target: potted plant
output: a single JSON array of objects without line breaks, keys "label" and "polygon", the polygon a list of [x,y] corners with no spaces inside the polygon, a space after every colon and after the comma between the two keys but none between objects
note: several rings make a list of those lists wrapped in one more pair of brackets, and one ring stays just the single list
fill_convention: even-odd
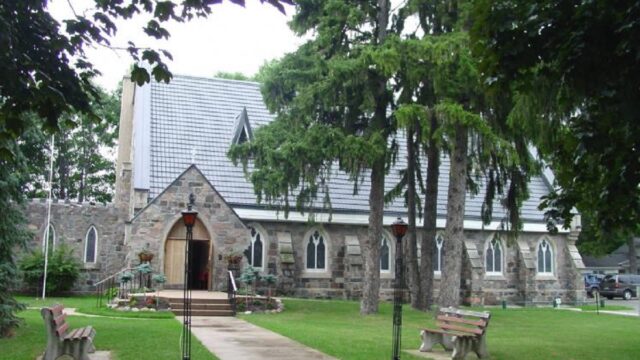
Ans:
[{"label": "potted plant", "polygon": [[141,263],[148,263],[154,258],[154,254],[150,251],[148,244],[137,254]]},{"label": "potted plant", "polygon": [[224,254],[224,258],[227,263],[229,271],[230,270],[239,270],[241,262],[242,262],[243,254],[242,252],[237,250],[231,249]]},{"label": "potted plant", "polygon": [[267,274],[262,277],[262,279],[267,285],[267,302],[270,302],[271,299],[272,285],[276,284],[277,280],[277,276],[272,274]]},{"label": "potted plant", "polygon": [[166,277],[163,273],[159,273],[152,276],[153,282],[160,286],[156,286],[156,311],[159,307],[159,298],[160,300],[159,293],[159,287],[167,281]]}]

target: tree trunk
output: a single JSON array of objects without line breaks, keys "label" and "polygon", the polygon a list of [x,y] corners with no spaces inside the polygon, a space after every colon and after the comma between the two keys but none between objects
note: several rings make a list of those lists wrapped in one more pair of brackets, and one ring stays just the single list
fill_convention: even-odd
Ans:
[{"label": "tree trunk", "polygon": [[65,130],[62,130],[58,137],[57,151],[58,155],[57,161],[58,183],[58,199],[66,199],[68,195],[69,189],[69,175],[70,175],[68,155],[68,140],[66,135]]},{"label": "tree trunk", "polygon": [[415,172],[416,162],[414,138],[414,130],[413,126],[409,126],[407,130],[407,180],[408,232],[403,246],[406,263],[407,282],[411,298],[411,306],[416,309],[420,309],[421,300],[423,296],[420,292],[420,281],[418,269],[417,254],[416,225],[416,193]]},{"label": "tree trunk", "polygon": [[[421,260],[420,269],[421,277],[420,285],[423,296],[422,301],[420,305],[422,310],[429,310],[433,302],[433,258],[435,245],[437,212],[438,187],[440,158],[440,151],[433,136],[429,139],[426,151],[427,162],[426,183],[426,189],[424,211],[424,236],[421,243]],[[437,129],[437,121],[433,115],[430,124],[431,129],[430,134],[434,134]]]},{"label": "tree trunk", "polygon": [[378,306],[380,282],[380,241],[382,237],[383,212],[384,208],[384,192],[385,160],[382,158],[375,162],[371,170],[371,187],[369,197],[370,205],[370,209],[368,233],[368,238],[360,240],[361,247],[364,259],[364,273],[362,297],[361,302],[360,313],[364,315],[378,313]]},{"label": "tree trunk", "polygon": [[[360,240],[361,247],[364,259],[364,272],[363,287],[360,313],[364,315],[378,313],[378,307],[380,280],[380,242],[382,238],[383,213],[384,209],[384,187],[386,154],[372,162],[371,171],[371,187],[369,196],[370,210],[368,229],[368,239]],[[373,79],[377,83],[376,96],[376,101],[374,117],[372,121],[372,131],[385,131],[386,125],[386,113],[389,101],[386,86],[386,79],[376,74]],[[389,0],[378,0],[377,25],[377,32],[376,39],[378,45],[384,44],[387,34],[387,27],[389,15]]]},{"label": "tree trunk", "polygon": [[638,274],[638,270],[637,257],[635,245],[634,237],[630,237],[627,242],[628,248],[629,271],[629,274]]},{"label": "tree trunk", "polygon": [[80,178],[78,190],[78,201],[79,203],[83,203],[84,199],[84,191],[85,185],[84,187],[85,181],[85,173],[84,168],[82,168],[80,174]]},{"label": "tree trunk", "polygon": [[463,124],[455,124],[455,142],[451,158],[450,175],[448,192],[447,215],[444,244],[444,266],[442,270],[442,277],[438,305],[444,307],[460,305],[462,254],[464,235],[463,231],[467,173],[467,163],[468,129]]}]

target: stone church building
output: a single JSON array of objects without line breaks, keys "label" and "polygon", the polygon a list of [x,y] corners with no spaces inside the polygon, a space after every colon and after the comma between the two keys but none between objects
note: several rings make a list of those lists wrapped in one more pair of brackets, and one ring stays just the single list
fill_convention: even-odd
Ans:
[{"label": "stone church building", "polygon": [[[83,276],[76,290],[91,291],[94,283],[121,270],[139,264],[137,253],[146,248],[155,255],[150,265],[167,276],[167,287],[182,287],[185,228],[180,217],[191,193],[195,194],[195,210],[199,213],[194,232],[195,256],[192,260],[193,274],[207,274],[207,281],[197,284],[196,289],[221,290],[226,288],[227,254],[244,253],[243,264],[251,264],[264,272],[278,275],[278,289],[285,294],[308,297],[358,298],[362,286],[363,264],[358,238],[367,236],[368,208],[368,181],[362,183],[358,194],[353,194],[353,184],[344,174],[336,173],[331,180],[332,215],[326,214],[319,203],[313,223],[304,215],[292,212],[288,217],[265,204],[258,204],[251,183],[246,179],[241,166],[235,167],[226,155],[231,144],[252,140],[254,130],[274,119],[265,107],[257,82],[177,76],[168,84],[152,83],[139,88],[125,79],[123,89],[114,202],[106,205],[54,201],[51,211],[50,232],[54,244],[70,244],[83,264]],[[514,243],[493,238],[505,211],[499,207],[494,210],[495,223],[483,226],[480,215],[483,193],[466,199],[462,292],[468,303],[491,304],[504,299],[510,302],[546,302],[557,296],[570,303],[584,298],[584,287],[580,273],[584,266],[575,245],[580,226],[552,235],[547,232],[543,214],[537,209],[540,197],[550,190],[550,180],[543,176],[531,179],[529,199],[522,206],[523,231]],[[391,292],[391,280],[394,275],[394,248],[389,226],[398,216],[407,219],[403,199],[398,199],[385,207],[385,235],[381,240],[381,295],[386,298]],[[442,263],[449,162],[442,158],[437,225],[440,230],[435,241],[435,289],[438,288]],[[30,228],[37,234],[33,246],[41,246],[45,231],[47,207],[45,200],[33,200],[28,205]],[[386,181],[389,190],[398,180],[405,160],[401,148],[397,166],[392,167]]]}]

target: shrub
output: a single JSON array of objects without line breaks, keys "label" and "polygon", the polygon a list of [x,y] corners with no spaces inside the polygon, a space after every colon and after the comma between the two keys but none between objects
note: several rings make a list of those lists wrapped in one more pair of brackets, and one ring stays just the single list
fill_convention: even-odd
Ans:
[{"label": "shrub", "polygon": [[112,287],[110,288],[105,290],[104,293],[105,297],[106,297],[109,299],[113,299],[117,297],[119,293],[119,289],[116,287]]},{"label": "shrub", "polygon": [[[51,255],[48,260],[47,281],[47,293],[54,294],[70,290],[79,276],[80,270],[80,263],[72,253],[72,250],[61,243]],[[24,257],[21,261],[19,266],[26,284],[33,288],[41,287],[44,275],[44,266],[45,260],[44,255],[41,251],[37,250]]]},{"label": "shrub", "polygon": [[19,204],[20,196],[17,189],[18,175],[16,171],[7,169],[5,165],[3,170],[0,174],[0,207],[3,213],[0,219],[0,338],[9,337],[13,335],[16,329],[23,321],[15,315],[24,308],[24,304],[18,303],[10,291],[17,286],[18,271],[15,255],[18,251],[26,248],[26,242],[32,236],[25,226],[25,219],[27,218]]}]

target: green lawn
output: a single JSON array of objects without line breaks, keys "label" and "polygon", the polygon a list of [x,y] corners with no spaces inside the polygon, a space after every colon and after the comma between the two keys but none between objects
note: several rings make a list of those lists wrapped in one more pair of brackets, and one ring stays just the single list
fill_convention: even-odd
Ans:
[{"label": "green lawn", "polygon": [[[492,317],[488,331],[488,346],[492,359],[512,359],[516,360],[539,359],[543,360],[552,359],[566,360],[637,359],[640,353],[640,343],[637,339],[640,332],[640,318],[550,309],[491,309]],[[326,353],[342,359],[389,359],[391,352],[392,306],[382,302],[379,314],[365,317],[358,315],[358,302],[297,300],[285,300],[285,311],[279,315],[267,314],[242,315],[243,319],[291,338]],[[416,349],[420,346],[419,329],[434,323],[430,315],[412,310],[406,305],[404,309],[402,349]],[[402,359],[419,359],[403,352]]]},{"label": "green lawn", "polygon": [[63,304],[67,308],[96,307],[96,298],[93,296],[84,296],[62,297],[48,297],[44,300],[37,298],[33,296],[26,296],[20,295],[16,296],[16,300],[23,303],[27,304],[28,307],[35,307],[39,308],[47,306],[51,306],[54,304]]},{"label": "green lawn", "polygon": [[584,306],[580,306],[576,307],[579,308],[585,311],[596,311],[597,309],[602,310],[611,311],[629,311],[634,310],[632,307],[620,305],[607,305],[604,307],[599,307],[597,308],[596,305],[582,305]]},{"label": "green lawn", "polygon": [[[67,321],[72,328],[91,325],[95,328],[97,333],[94,342],[98,350],[111,350],[114,360],[141,360],[176,359],[180,358],[180,338],[182,325],[172,317],[168,319],[146,319],[68,316]],[[31,360],[43,352],[46,345],[46,340],[43,321],[38,310],[26,310],[17,315],[26,320],[25,324],[19,328],[15,337],[10,339],[0,339],[0,360]],[[31,298],[19,297],[20,301],[26,302],[31,307],[49,306],[55,303],[63,303],[66,307],[89,308],[95,305],[95,299],[90,297],[50,298],[44,302]],[[192,336],[192,359],[216,359],[196,338]]]},{"label": "green lawn", "polygon": [[76,308],[78,312],[86,314],[114,317],[131,318],[169,319],[174,318],[174,314],[168,311],[156,312],[126,312],[109,309],[104,307],[100,308],[96,308],[96,299],[92,296],[84,296],[60,298],[55,297],[44,300],[23,296],[16,296],[17,300],[28,305],[28,307],[40,308],[44,306],[50,306],[53,304],[61,303],[67,308]]},{"label": "green lawn", "polygon": [[[636,340],[640,330],[640,318],[551,309],[507,309],[493,308],[491,321],[488,331],[488,347],[493,359],[512,359],[516,360],[551,359],[566,360],[637,359],[640,352],[640,342]],[[389,359],[391,350],[391,328],[392,308],[389,303],[381,303],[380,314],[363,317],[358,314],[358,302],[286,299],[284,313],[241,315],[243,319],[291,338],[340,359],[357,360]],[[170,359],[179,357],[181,324],[173,319],[117,319],[105,317],[69,316],[68,321],[73,328],[92,324],[97,330],[95,341],[98,350],[111,350],[115,359]],[[15,338],[0,340],[0,360],[31,359],[42,352],[45,346],[45,335],[42,320],[37,310],[28,310],[20,313],[27,323],[19,329]],[[421,328],[433,324],[432,315],[414,311],[404,306],[402,349],[417,349],[420,344],[419,333]],[[32,307],[62,303],[69,308],[92,309],[96,301],[92,297],[49,299],[45,302],[21,296],[20,301],[27,302]],[[192,359],[215,359],[194,337]],[[406,360],[422,359],[403,352],[402,358]]]}]

